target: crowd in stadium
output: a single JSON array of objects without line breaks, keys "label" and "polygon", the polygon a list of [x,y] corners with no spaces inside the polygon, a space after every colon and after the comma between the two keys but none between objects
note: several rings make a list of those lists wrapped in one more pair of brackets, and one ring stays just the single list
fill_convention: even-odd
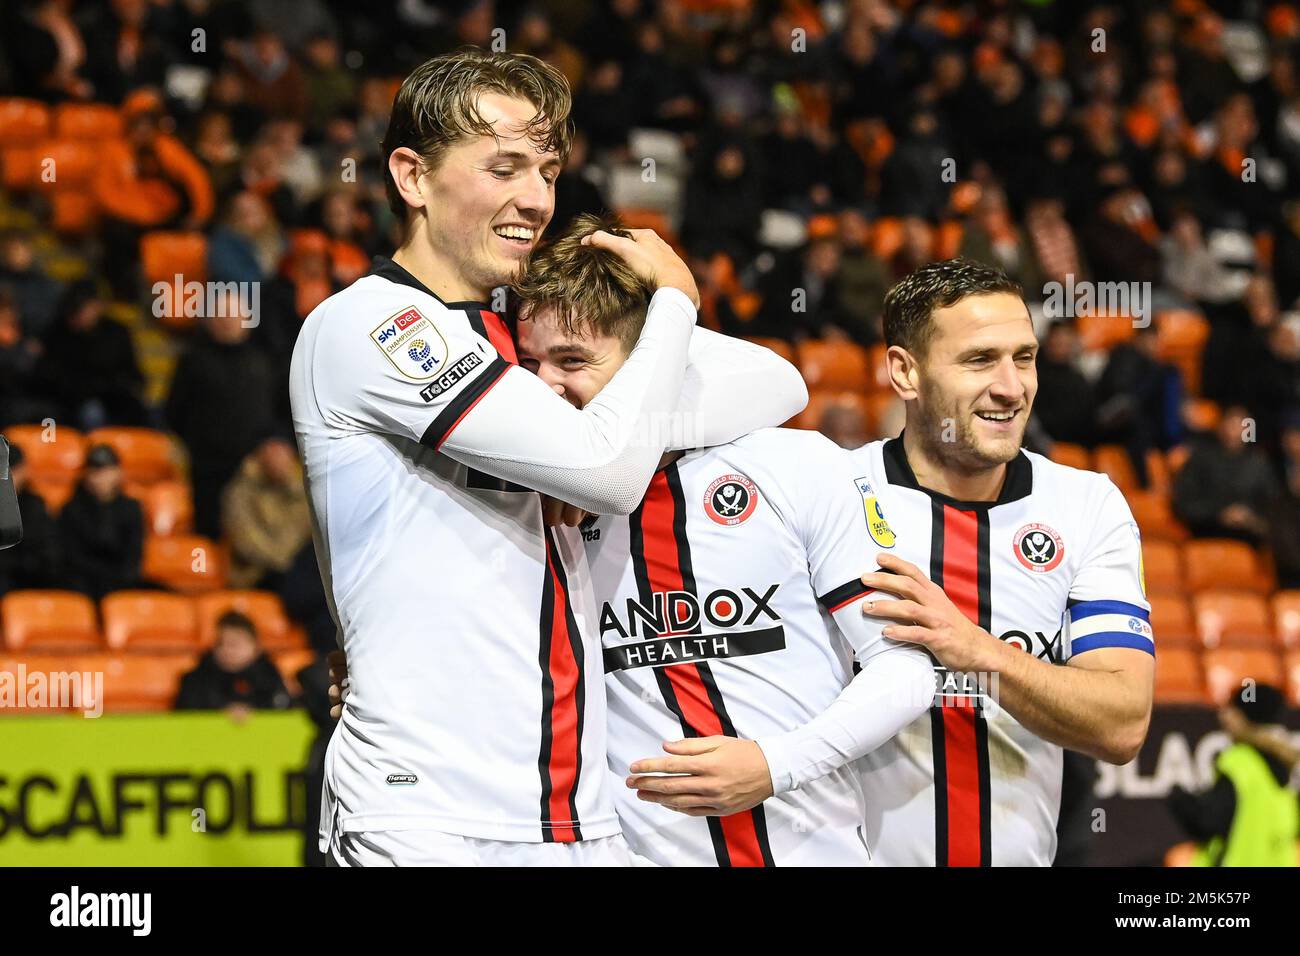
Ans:
[{"label": "crowd in stadium", "polygon": [[[396,244],[379,146],[399,78],[430,55],[467,43],[533,53],[560,67],[574,88],[575,149],[557,185],[555,224],[608,207],[631,225],[653,226],[687,252],[703,296],[702,323],[773,345],[798,361],[814,395],[798,426],[819,428],[847,447],[896,431],[901,414],[881,375],[881,300],[892,283],[922,263],[959,254],[998,264],[1023,285],[1042,339],[1033,444],[1059,460],[1107,471],[1125,491],[1149,540],[1174,548],[1163,586],[1184,599],[1180,545],[1189,535],[1246,542],[1271,586],[1300,589],[1300,12],[1290,3],[1249,3],[1249,18],[1208,0],[1074,4],[768,0],[613,0],[609,3],[406,2],[358,7],[344,1],[15,0],[0,15],[0,426],[29,460],[16,467],[28,540],[0,558],[0,590],[75,589],[94,601],[135,588],[274,591],[296,627],[289,649],[333,647],[288,420],[286,376],[298,325],[316,305],[363,274]],[[1046,314],[1051,288],[1134,282],[1151,294],[1129,314]],[[251,313],[236,295],[197,315],[179,305],[191,279],[256,289]],[[163,537],[211,542],[216,570],[162,569]],[[175,435],[185,463],[139,466],[140,428]],[[46,449],[50,425],[68,435],[58,455]]]}]

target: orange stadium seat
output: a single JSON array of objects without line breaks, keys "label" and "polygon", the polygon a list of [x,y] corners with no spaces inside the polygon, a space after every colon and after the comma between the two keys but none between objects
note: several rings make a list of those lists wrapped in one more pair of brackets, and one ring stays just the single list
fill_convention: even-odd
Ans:
[{"label": "orange stadium seat", "polygon": [[1183,595],[1184,590],[1184,577],[1181,554],[1178,545],[1168,541],[1143,539],[1142,544],[1143,569],[1147,593],[1152,595],[1161,594]]},{"label": "orange stadium seat", "polygon": [[175,535],[167,537],[147,536],[144,543],[143,574],[146,579],[183,593],[196,593],[218,590],[224,587],[226,575],[226,556],[222,548],[210,538],[197,535]]},{"label": "orange stadium seat", "polygon": [[1082,348],[1089,351],[1109,351],[1117,345],[1130,340],[1136,335],[1132,317],[1128,315],[1079,315],[1076,320]]},{"label": "orange stadium seat", "polygon": [[767,348],[794,364],[796,360],[794,348],[791,343],[783,339],[768,337],[748,337],[747,340],[753,343]]},{"label": "orange stadium seat", "polygon": [[1190,533],[1174,516],[1168,495],[1153,491],[1134,490],[1125,496],[1144,539],[1174,542],[1184,542],[1190,537]]},{"label": "orange stadium seat", "polygon": [[196,665],[197,659],[191,655],[171,654],[165,655],[129,654],[100,656],[81,658],[80,663],[83,669],[100,670],[104,675],[104,708],[106,712],[159,711],[172,710],[182,676]]},{"label": "orange stadium seat", "polygon": [[892,395],[892,390],[887,361],[887,346],[882,343],[876,343],[868,348],[868,367],[869,387],[879,391],[889,391]]},{"label": "orange stadium seat", "polygon": [[170,285],[172,308],[165,309],[160,321],[172,329],[185,329],[194,325],[195,317],[186,315],[183,305],[185,301],[185,282],[205,282],[207,278],[207,239],[202,233],[155,230],[145,234],[140,241],[140,258],[146,286],[152,291],[154,284],[161,282]]},{"label": "orange stadium seat", "polygon": [[1205,703],[1207,695],[1200,658],[1196,651],[1186,648],[1176,648],[1157,649],[1154,692],[1155,700],[1160,703]]},{"label": "orange stadium seat", "polygon": [[53,194],[53,225],[56,231],[73,236],[82,235],[91,230],[98,222],[99,207],[93,196],[83,191],[64,191]]},{"label": "orange stadium seat", "polygon": [[99,650],[103,645],[97,625],[94,602],[88,597],[72,591],[50,590],[20,590],[7,593],[0,601],[0,624],[7,648],[13,651],[74,653]]},{"label": "orange stadium seat", "polygon": [[1267,594],[1273,590],[1273,578],[1269,569],[1250,546],[1243,542],[1227,539],[1193,539],[1183,545],[1183,555],[1187,578],[1187,590],[1194,593],[1203,590],[1236,590]]},{"label": "orange stadium seat", "polygon": [[229,610],[238,611],[251,619],[257,631],[259,642],[266,651],[273,652],[303,649],[307,645],[302,632],[293,628],[278,596],[272,592],[253,590],[223,590],[200,595],[194,598],[198,621],[199,637],[202,647],[210,647],[215,640],[217,619]]},{"label": "orange stadium seat", "polygon": [[134,427],[103,427],[88,433],[86,437],[87,445],[104,444],[110,445],[116,452],[121,460],[124,480],[144,484],[175,479],[179,474],[179,453],[169,434],[154,429]]},{"label": "orange stadium seat", "polygon": [[1261,649],[1220,648],[1205,651],[1201,657],[1210,696],[1215,705],[1221,705],[1242,688],[1242,681],[1248,679],[1282,688],[1284,675],[1280,656],[1273,651]]},{"label": "orange stadium seat", "polygon": [[52,139],[39,146],[43,153],[42,161],[47,158],[53,162],[48,168],[53,178],[49,184],[60,187],[60,191],[68,189],[81,190],[88,188],[94,177],[101,154],[99,144],[67,139]]},{"label": "orange stadium seat", "polygon": [[1163,654],[1166,648],[1174,647],[1199,648],[1200,644],[1197,634],[1193,615],[1189,604],[1182,596],[1170,594],[1155,594],[1148,597],[1151,607],[1151,623],[1157,645],[1157,654]]},{"label": "orange stadium seat", "polygon": [[874,376],[870,370],[868,352],[856,343],[837,341],[808,340],[798,346],[799,367],[810,390],[814,389],[866,391],[872,387]]},{"label": "orange stadium seat", "polygon": [[1195,432],[1211,432],[1217,428],[1222,416],[1222,410],[1216,402],[1206,399],[1192,398],[1184,402],[1182,410],[1183,421],[1189,429]]},{"label": "orange stadium seat", "polygon": [[874,433],[881,438],[894,438],[902,428],[893,427],[901,422],[903,402],[892,390],[887,392],[876,392],[865,396],[871,411],[870,420],[873,424]]},{"label": "orange stadium seat", "polygon": [[934,255],[936,259],[949,259],[958,255],[964,235],[964,223],[959,220],[944,220],[939,223],[935,231],[934,248]]},{"label": "orange stadium seat", "polygon": [[54,111],[54,134],[60,138],[81,140],[100,141],[121,136],[123,131],[122,117],[118,109],[108,104],[96,103],[69,103],[58,104]]},{"label": "orange stadium seat", "polygon": [[10,426],[4,430],[4,436],[9,442],[22,448],[28,473],[35,480],[52,479],[75,482],[84,464],[86,449],[85,438],[81,432],[69,426],[55,425],[48,428],[41,425],[24,424]]},{"label": "orange stadium seat", "polygon": [[823,417],[830,408],[835,407],[849,409],[860,417],[865,434],[871,434],[873,430],[872,407],[867,398],[859,393],[850,391],[815,390],[811,392],[808,405],[793,421],[793,427],[811,430],[819,430]]},{"label": "orange stadium seat", "polygon": [[879,259],[886,260],[892,259],[902,246],[904,239],[904,227],[901,219],[893,217],[881,217],[872,225],[869,240],[870,247],[874,255]]},{"label": "orange stadium seat", "polygon": [[1209,335],[1209,324],[1203,316],[1196,312],[1181,310],[1159,312],[1155,317],[1158,355],[1163,359],[1176,365],[1182,373],[1185,385],[1191,394],[1199,394],[1202,355],[1205,343]]},{"label": "orange stadium seat", "polygon": [[101,602],[105,641],[110,650],[137,653],[195,653],[199,646],[195,604],[190,597],[158,591],[120,591],[105,596]]},{"label": "orange stadium seat", "polygon": [[659,210],[648,208],[627,208],[618,210],[618,214],[627,229],[652,229],[666,242],[680,252],[680,243],[666,216]]},{"label": "orange stadium seat", "polygon": [[1172,485],[1172,478],[1171,467],[1166,455],[1157,449],[1149,449],[1146,456],[1146,462],[1148,473],[1148,490],[1167,496],[1171,493]]},{"label": "orange stadium seat", "polygon": [[125,493],[140,501],[144,513],[146,533],[161,536],[192,532],[193,519],[193,502],[191,488],[185,481],[161,481],[151,484],[126,484]]},{"label": "orange stadium seat", "polygon": [[18,98],[2,98],[0,102],[0,146],[32,144],[49,136],[51,126],[50,108],[45,104],[34,100]]},{"label": "orange stadium seat", "polygon": [[76,488],[76,480],[47,478],[32,478],[29,483],[29,489],[44,501],[47,509],[53,517],[60,512],[75,492]]},{"label": "orange stadium seat", "polygon": [[309,649],[281,651],[271,655],[272,660],[291,694],[296,697],[303,692],[297,676],[300,671],[314,662],[316,658],[315,652]]},{"label": "orange stadium seat", "polygon": [[35,189],[41,182],[43,151],[38,144],[23,144],[6,146],[0,154],[0,181],[7,190],[17,192]]},{"label": "orange stadium seat", "polygon": [[1222,591],[1203,591],[1194,595],[1191,600],[1199,637],[1205,648],[1226,647],[1272,647],[1274,643],[1271,618],[1266,600],[1258,594],[1246,592]]},{"label": "orange stadium seat", "polygon": [[1292,651],[1286,653],[1283,659],[1286,681],[1286,689],[1289,703],[1292,708],[1300,707],[1300,651]]},{"label": "orange stadium seat", "polygon": [[1300,590],[1284,590],[1273,594],[1271,601],[1271,609],[1273,613],[1275,634],[1283,647],[1289,650],[1300,649]]},{"label": "orange stadium seat", "polygon": [[1062,442],[1054,442],[1049,456],[1052,461],[1069,467],[1087,470],[1092,470],[1091,455],[1087,449],[1080,445]]},{"label": "orange stadium seat", "polygon": [[[0,704],[0,717],[63,711],[71,710],[73,705],[88,706],[95,704],[94,700],[53,699],[58,693],[54,686],[55,676],[84,671],[77,656],[65,654],[45,654],[13,653],[0,650],[0,673],[10,674],[15,682],[15,692],[24,674],[27,693],[15,694],[14,699]],[[37,674],[45,675],[45,680],[40,684],[39,697],[33,696],[39,692],[32,676]],[[60,686],[78,687],[76,684],[63,684],[60,680]],[[75,693],[81,693],[79,686]],[[93,670],[91,680],[93,685]]]},{"label": "orange stadium seat", "polygon": [[1140,487],[1129,455],[1126,449],[1118,445],[1101,445],[1094,450],[1093,459],[1095,470],[1109,476],[1116,486],[1126,495]]}]

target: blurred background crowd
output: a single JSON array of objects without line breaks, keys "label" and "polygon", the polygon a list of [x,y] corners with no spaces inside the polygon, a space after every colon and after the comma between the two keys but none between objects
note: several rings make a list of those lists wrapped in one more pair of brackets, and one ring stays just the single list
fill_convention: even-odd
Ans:
[{"label": "blurred background crowd", "polygon": [[[888,286],[923,262],[960,254],[997,264],[1022,283],[1042,342],[1031,446],[1062,461],[1108,472],[1125,491],[1143,530],[1160,639],[1190,654],[1185,670],[1165,669],[1164,699],[1204,699],[1213,676],[1197,655],[1222,645],[1192,577],[1194,539],[1212,539],[1216,562],[1250,562],[1237,589],[1263,617],[1240,647],[1270,656],[1279,687],[1300,643],[1300,603],[1285,594],[1300,584],[1300,6],[1292,2],[988,0],[561,0],[357,3],[329,0],[9,0],[0,12],[0,427],[27,458],[17,469],[28,542],[0,556],[0,593],[54,587],[106,602],[117,592],[272,593],[284,614],[245,619],[282,632],[289,692],[312,651],[333,648],[287,414],[287,364],[302,317],[395,248],[397,226],[385,203],[380,142],[401,76],[428,57],[464,44],[532,53],[563,70],[574,90],[575,147],[558,185],[553,232],[579,212],[619,211],[629,225],[656,227],[684,253],[700,281],[705,325],[769,343],[801,366],[814,399],[795,425],[821,429],[847,448],[899,431],[903,416],[881,373],[881,305]],[[256,326],[241,320],[236,299],[192,313],[179,306],[186,281],[251,283],[258,290]],[[1053,307],[1053,291],[1088,283],[1136,283],[1146,298],[1126,310]],[[275,705],[290,698],[264,674],[185,699]],[[244,674],[257,648],[203,664]]]}]

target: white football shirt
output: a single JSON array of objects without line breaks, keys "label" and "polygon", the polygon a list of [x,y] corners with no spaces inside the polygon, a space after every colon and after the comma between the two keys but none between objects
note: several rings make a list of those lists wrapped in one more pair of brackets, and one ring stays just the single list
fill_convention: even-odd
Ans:
[{"label": "white football shirt", "polygon": [[[1106,476],[1058,464],[1024,450],[1010,464],[997,502],[960,502],[920,487],[907,461],[902,438],[874,442],[852,452],[864,496],[874,496],[898,537],[895,553],[924,570],[968,617],[1002,640],[1053,664],[1064,665],[1071,656],[1106,647],[1129,647],[1155,654],[1140,566],[1140,537],[1124,497]],[[867,835],[879,864],[925,866],[1050,865],[1054,859],[1062,777],[1062,749],[1033,734],[988,700],[995,683],[939,670],[940,704],[860,761],[868,812]]]},{"label": "white football shirt", "polygon": [[[662,756],[663,741],[719,734],[752,739],[777,737],[800,728],[831,706],[851,679],[853,659],[869,664],[878,655],[914,655],[924,682],[929,664],[917,649],[882,638],[883,620],[863,618],[856,602],[868,593],[858,577],[873,568],[876,551],[846,452],[815,432],[764,428],[729,444],[689,454],[658,470],[641,505],[630,517],[599,517],[582,526],[597,600],[608,695],[609,759],[623,831],[631,849],[661,865],[740,866],[805,865],[869,865],[871,857],[862,833],[865,810],[855,765],[851,762],[768,799],[752,810],[724,817],[692,817],[639,799],[621,783],[633,760]],[[828,632],[821,609],[831,610],[844,631]]]},{"label": "white football shirt", "polygon": [[294,352],[290,385],[295,427],[311,501],[317,556],[348,659],[353,689],[328,751],[322,824],[326,843],[334,825],[346,831],[432,829],[484,839],[527,842],[570,841],[616,834],[618,827],[605,767],[604,691],[599,678],[600,647],[580,540],[543,530],[539,494],[474,470],[437,450],[470,409],[510,372],[537,388],[535,378],[512,366],[515,349],[503,322],[482,303],[444,303],[400,266],[382,259],[373,272],[322,303],[305,321]]}]

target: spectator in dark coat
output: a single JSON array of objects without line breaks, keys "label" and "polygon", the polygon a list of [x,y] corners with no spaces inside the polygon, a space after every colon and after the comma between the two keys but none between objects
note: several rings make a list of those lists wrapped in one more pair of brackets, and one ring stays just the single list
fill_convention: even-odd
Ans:
[{"label": "spectator in dark coat", "polygon": [[227,314],[205,318],[202,334],[179,359],[166,406],[167,422],[187,446],[191,459],[196,532],[215,538],[220,535],[220,508],[222,491],[246,457],[273,428],[273,404],[280,391],[287,391],[288,382],[275,380],[268,356],[249,341],[250,332],[233,306],[219,310]]},{"label": "spectator in dark coat", "polygon": [[1214,442],[1206,442],[1194,450],[1178,474],[1173,487],[1173,506],[1176,514],[1196,536],[1234,538],[1255,545],[1263,543],[1269,536],[1269,514],[1279,494],[1276,479],[1267,459],[1253,444],[1254,424],[1242,406],[1230,406],[1224,413]]},{"label": "spectator in dark coat", "polygon": [[23,539],[19,545],[0,551],[0,594],[19,589],[62,586],[57,576],[58,530],[46,507],[43,499],[28,488],[28,475],[23,453],[19,446],[11,444],[9,448],[10,475],[16,493],[23,530]]},{"label": "spectator in dark coat", "polygon": [[1181,378],[1177,368],[1161,360],[1157,353],[1157,337],[1153,326],[1140,330],[1134,341],[1117,344],[1112,350],[1095,388],[1096,440],[1124,444],[1140,482],[1145,487],[1147,483],[1147,453],[1153,449],[1167,450],[1183,438],[1181,413],[1183,394]]},{"label": "spectator in dark coat", "polygon": [[1077,359],[1078,339],[1074,329],[1067,321],[1057,321],[1049,328],[1037,357],[1037,365],[1039,388],[1033,406],[1033,413],[1052,440],[1090,446],[1093,440],[1093,422],[1094,406],[1093,387],[1080,370]]},{"label": "spectator in dark coat", "polygon": [[143,382],[130,333],[126,327],[104,315],[104,302],[99,296],[93,280],[85,279],[71,284],[63,298],[55,324],[43,343],[42,355],[32,371],[32,393],[53,402],[57,418],[86,430],[107,425],[143,426],[145,418],[141,395]]},{"label": "spectator in dark coat", "polygon": [[260,646],[254,623],[240,612],[228,611],[218,620],[216,641],[212,649],[203,656],[197,666],[183,677],[175,704],[176,710],[226,710],[239,715],[253,709],[285,709],[292,701],[279,672]]},{"label": "spectator in dark coat", "polygon": [[134,588],[140,586],[144,523],[140,503],[122,493],[123,477],[118,457],[111,447],[98,444],[88,451],[84,475],[77,489],[60,514],[59,525],[64,587],[82,592],[98,600],[111,591]]}]

